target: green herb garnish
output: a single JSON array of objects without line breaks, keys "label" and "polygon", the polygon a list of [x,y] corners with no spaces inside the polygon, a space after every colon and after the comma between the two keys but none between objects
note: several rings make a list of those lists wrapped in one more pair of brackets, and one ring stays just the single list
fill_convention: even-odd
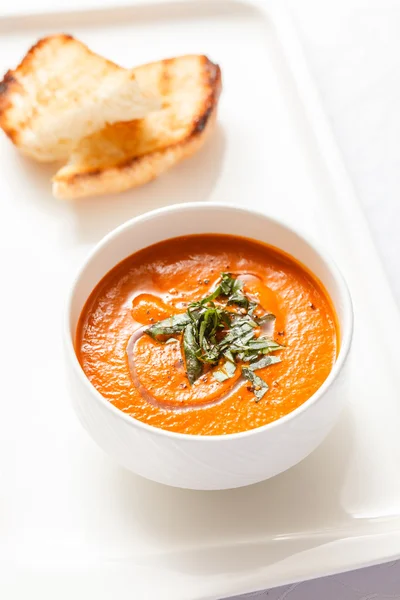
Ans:
[{"label": "green herb garnish", "polygon": [[[274,320],[276,316],[271,313],[256,315],[259,305],[247,297],[243,292],[243,282],[228,273],[222,273],[220,283],[209,295],[199,301],[190,304],[186,312],[172,316],[153,325],[147,329],[146,333],[162,344],[180,337],[185,360],[187,376],[191,386],[203,373],[205,364],[216,367],[213,372],[214,378],[221,382],[234,377],[239,366],[243,377],[249,381],[257,403],[268,390],[268,384],[253,372],[279,362],[280,358],[270,354],[284,347],[271,338],[261,334],[257,335],[257,329],[263,323]],[[247,366],[239,364],[244,362]]]},{"label": "green herb garnish", "polygon": [[231,361],[232,360],[227,359],[220,369],[214,371],[213,374],[214,378],[221,382],[231,378],[235,375],[237,367],[236,363]]},{"label": "green herb garnish", "polygon": [[158,322],[146,330],[146,333],[155,339],[159,339],[160,336],[169,336],[180,333],[184,330],[186,326],[190,321],[189,315],[186,312],[181,314],[175,315],[164,320]]},{"label": "green herb garnish", "polygon": [[252,385],[252,390],[256,398],[256,402],[259,402],[263,397],[269,388],[268,384],[264,380],[254,373],[254,371],[249,368],[242,367],[242,373],[246,379],[250,381]]},{"label": "green herb garnish", "polygon": [[197,358],[197,354],[199,347],[196,337],[195,328],[193,324],[187,324],[184,330],[183,339],[183,347],[188,378],[191,385],[200,377],[203,371],[203,367],[201,361]]},{"label": "green herb garnish", "polygon": [[281,362],[281,361],[280,357],[272,355],[267,355],[254,362],[251,363],[249,367],[250,370],[253,371],[264,368],[273,364],[275,364]]}]

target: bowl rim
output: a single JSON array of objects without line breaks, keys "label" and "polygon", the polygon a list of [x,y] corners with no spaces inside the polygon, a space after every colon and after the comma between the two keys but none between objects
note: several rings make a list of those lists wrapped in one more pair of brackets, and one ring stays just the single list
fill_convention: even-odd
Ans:
[{"label": "bowl rim", "polygon": [[[202,440],[208,443],[216,442],[222,440],[226,441],[254,436],[273,429],[284,426],[298,417],[320,401],[336,379],[343,367],[350,350],[353,334],[354,320],[353,305],[349,289],[345,279],[335,262],[325,250],[321,249],[320,245],[305,234],[290,226],[283,220],[272,217],[261,211],[251,209],[235,204],[220,202],[196,202],[175,204],[149,211],[134,217],[115,228],[103,237],[86,256],[75,274],[68,294],[64,316],[64,335],[67,354],[75,373],[94,399],[113,415],[127,423],[130,427],[142,429],[148,433],[177,440],[198,441]],[[276,420],[259,427],[240,432],[214,435],[190,434],[171,431],[150,425],[135,418],[123,412],[106,399],[94,386],[87,377],[82,368],[76,355],[73,336],[71,332],[71,310],[77,286],[83,272],[101,249],[127,229],[133,226],[143,224],[152,219],[166,213],[196,210],[200,208],[211,211],[220,209],[250,214],[254,216],[269,220],[271,224],[287,230],[291,234],[296,236],[310,247],[314,253],[318,255],[330,272],[338,289],[343,311],[348,325],[346,329],[341,331],[341,342],[338,356],[327,378],[312,396],[291,412]],[[298,261],[312,272],[302,261]]]}]

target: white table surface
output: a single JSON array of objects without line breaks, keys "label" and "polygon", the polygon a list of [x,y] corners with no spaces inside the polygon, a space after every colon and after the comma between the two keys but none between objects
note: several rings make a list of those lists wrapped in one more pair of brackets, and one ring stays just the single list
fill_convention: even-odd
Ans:
[{"label": "white table surface", "polygon": [[[397,299],[400,304],[400,145],[400,0],[287,0],[297,26],[309,64],[358,195],[368,216],[372,232]],[[383,600],[400,598],[400,561],[362,570],[247,595],[240,597],[276,600]],[[30,0],[15,0],[6,4],[0,1],[0,13],[18,12],[30,6]],[[79,5],[78,0],[66,3],[61,0],[36,0],[35,8],[65,5]]]},{"label": "white table surface", "polygon": [[[397,300],[400,305],[400,0],[288,0],[312,72],[341,150],[348,170],[369,219],[370,226]],[[400,561],[371,568],[279,588],[240,597],[272,600],[382,600],[400,598]]]}]

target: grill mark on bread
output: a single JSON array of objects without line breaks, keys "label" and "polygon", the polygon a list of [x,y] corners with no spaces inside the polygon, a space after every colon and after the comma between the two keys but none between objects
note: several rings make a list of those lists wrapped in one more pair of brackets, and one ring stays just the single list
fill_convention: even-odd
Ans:
[{"label": "grill mark on bread", "polygon": [[208,96],[205,100],[201,114],[195,118],[191,135],[196,135],[202,132],[206,126],[209,119],[215,109],[219,98],[221,87],[221,72],[220,67],[212,62],[205,56],[203,56],[204,70],[203,77],[204,81],[204,85],[208,87],[210,91]]},{"label": "grill mark on bread", "polygon": [[14,85],[18,85],[18,83],[12,72],[13,71],[7,71],[3,79],[0,83],[0,98],[4,97]]},{"label": "grill mark on bread", "polygon": [[[14,76],[13,71],[9,70],[5,75],[3,79],[0,83],[0,126],[3,126],[3,116],[10,106],[10,95],[21,86],[18,81]],[[18,138],[18,131],[9,126],[4,128],[6,135],[10,138],[13,143],[16,143]]]}]

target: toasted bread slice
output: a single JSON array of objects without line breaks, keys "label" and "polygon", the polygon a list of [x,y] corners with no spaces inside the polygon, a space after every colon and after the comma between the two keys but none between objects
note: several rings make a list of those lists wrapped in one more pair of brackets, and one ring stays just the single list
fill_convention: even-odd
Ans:
[{"label": "toasted bread slice", "polygon": [[148,182],[185,158],[190,156],[200,148],[211,131],[215,122],[218,100],[221,88],[221,75],[219,67],[204,56],[189,55],[144,65],[133,70],[141,88],[162,97],[163,107],[160,111],[152,112],[143,119],[130,122],[110,125],[81,141],[73,152],[67,165],[60,169],[53,179],[53,194],[59,198],[74,198],[119,192]]},{"label": "toasted bread slice", "polygon": [[32,47],[16,70],[8,72],[0,86],[0,125],[16,146],[27,155],[40,161],[67,160],[72,150],[81,139],[102,128],[108,123],[127,121],[144,117],[149,111],[161,108],[158,98],[142,94],[133,71],[122,68],[89,50],[84,44],[68,35],[61,34],[44,38]]}]

